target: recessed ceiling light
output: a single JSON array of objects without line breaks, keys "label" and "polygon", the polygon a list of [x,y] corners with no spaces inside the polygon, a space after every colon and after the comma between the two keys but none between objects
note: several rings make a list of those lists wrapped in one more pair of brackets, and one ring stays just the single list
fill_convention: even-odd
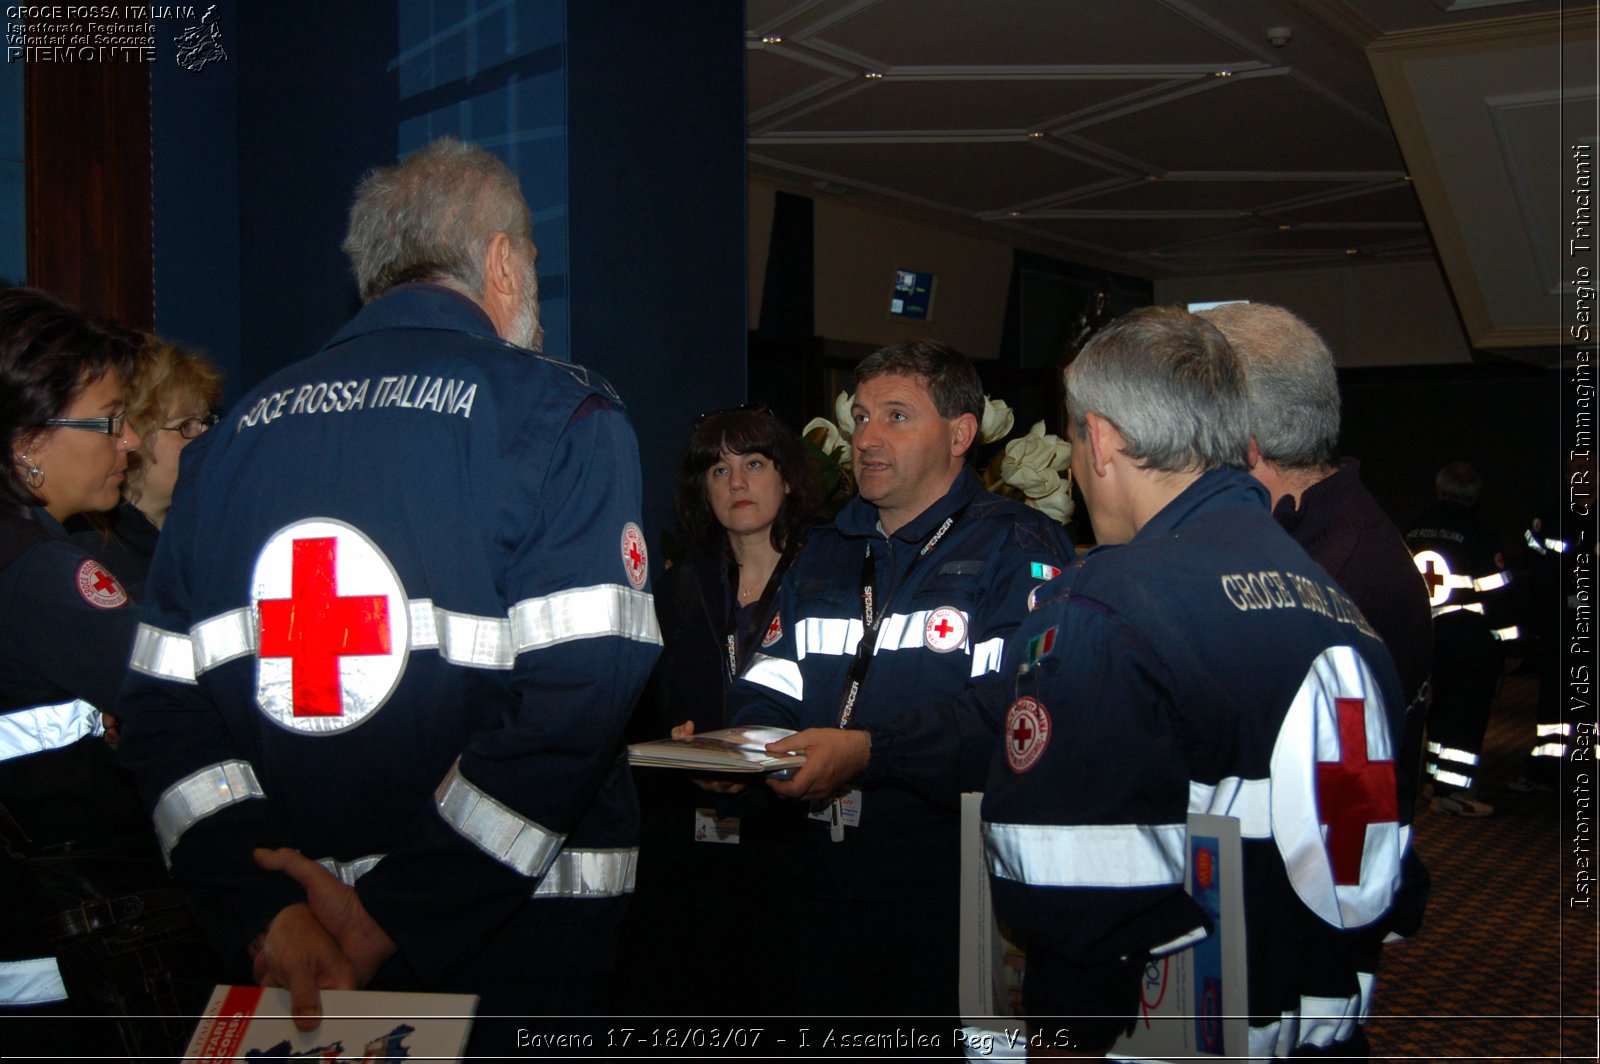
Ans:
[{"label": "recessed ceiling light", "polygon": [[1219,70],[1214,72],[1212,76],[1216,78],[1227,78],[1232,76],[1232,72],[1228,70]]},{"label": "recessed ceiling light", "polygon": [[1346,255],[1354,255],[1358,254],[1358,249],[1352,248],[1348,248],[1344,250]]},{"label": "recessed ceiling light", "polygon": [[1033,131],[1028,134],[1030,139],[1041,139],[1046,135],[1041,131]]},{"label": "recessed ceiling light", "polygon": [[1292,224],[1285,223],[1277,226],[1279,231],[1289,231],[1293,229]]},{"label": "recessed ceiling light", "polygon": [[867,72],[864,76],[868,79],[881,79],[884,74],[877,72]]},{"label": "recessed ceiling light", "polygon": [[783,39],[781,36],[775,35],[767,35],[762,38],[762,43],[770,45],[773,44],[782,43]]},{"label": "recessed ceiling light", "polygon": [[1145,180],[1153,182],[1161,180],[1160,175],[1156,174],[1149,174],[1145,176]]},{"label": "recessed ceiling light", "polygon": [[1020,211],[1013,211],[1015,210],[1009,212],[1009,216],[1014,218],[1016,217],[1020,217],[1021,213]]}]

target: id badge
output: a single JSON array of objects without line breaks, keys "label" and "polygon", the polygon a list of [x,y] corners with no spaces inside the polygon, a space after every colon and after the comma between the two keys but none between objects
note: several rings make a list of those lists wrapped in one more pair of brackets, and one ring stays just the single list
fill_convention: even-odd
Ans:
[{"label": "id badge", "polygon": [[695,812],[694,829],[694,840],[698,842],[728,844],[738,844],[740,840],[740,819],[736,816],[717,818],[712,808],[697,808]]},{"label": "id badge", "polygon": [[863,792],[858,789],[849,789],[826,803],[819,803],[819,807],[808,814],[809,819],[833,823],[836,828],[859,827],[863,796]]}]

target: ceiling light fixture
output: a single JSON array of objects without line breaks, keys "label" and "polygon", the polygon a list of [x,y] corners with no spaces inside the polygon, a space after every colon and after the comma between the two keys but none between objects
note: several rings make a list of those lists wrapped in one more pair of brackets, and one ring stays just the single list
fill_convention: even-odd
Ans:
[{"label": "ceiling light fixture", "polygon": [[1033,131],[1028,134],[1029,139],[1042,139],[1046,135],[1041,131]]},{"label": "ceiling light fixture", "polygon": [[762,38],[762,43],[770,45],[775,44],[782,43],[783,39],[781,36],[775,35],[767,35]]},{"label": "ceiling light fixture", "polygon": [[1285,26],[1275,26],[1265,29],[1266,38],[1274,47],[1283,48],[1292,40],[1293,33],[1292,28]]},{"label": "ceiling light fixture", "polygon": [[866,73],[864,76],[868,79],[882,79],[884,75],[879,72],[872,71]]},{"label": "ceiling light fixture", "polygon": [[1214,72],[1212,76],[1215,78],[1227,78],[1232,76],[1232,71],[1228,70],[1219,70]]}]

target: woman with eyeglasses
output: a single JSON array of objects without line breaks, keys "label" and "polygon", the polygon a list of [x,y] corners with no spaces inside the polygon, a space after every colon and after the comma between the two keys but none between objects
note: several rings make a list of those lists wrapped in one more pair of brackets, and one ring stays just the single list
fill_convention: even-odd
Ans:
[{"label": "woman with eyeglasses", "polygon": [[[774,631],[778,585],[821,508],[822,485],[799,436],[759,403],[697,417],[679,466],[674,503],[684,545],[684,558],[656,577],[654,596],[664,646],[634,729],[639,740],[722,728],[725,690]],[[618,964],[619,1010],[631,1014],[775,1014],[788,1010],[783,958],[771,956],[758,929],[786,909],[785,893],[797,879],[785,873],[787,854],[799,840],[796,804],[776,801],[763,786],[734,791],[706,789],[676,770],[640,769],[636,771],[644,817],[637,885]]]},{"label": "woman with eyeglasses", "polygon": [[140,351],[126,397],[126,420],[142,441],[131,454],[119,505],[109,513],[85,515],[68,527],[73,539],[107,564],[135,601],[141,600],[157,538],[171,505],[183,449],[217,422],[212,410],[222,396],[222,376],[209,361],[154,337],[147,337]]},{"label": "woman with eyeglasses", "polygon": [[[123,585],[108,568],[68,539],[62,524],[77,515],[116,507],[140,435],[125,415],[124,385],[134,365],[138,335],[88,318],[49,294],[26,288],[0,289],[0,427],[7,453],[0,479],[0,846],[0,1014],[102,1016],[88,1021],[6,1023],[6,1053],[80,1056],[170,1055],[182,1046],[183,1013],[202,1004],[181,981],[205,964],[180,895],[165,873],[143,805],[104,738],[102,711],[113,706],[126,670],[139,618]],[[118,1023],[103,1016],[167,1015],[176,1019]]]}]

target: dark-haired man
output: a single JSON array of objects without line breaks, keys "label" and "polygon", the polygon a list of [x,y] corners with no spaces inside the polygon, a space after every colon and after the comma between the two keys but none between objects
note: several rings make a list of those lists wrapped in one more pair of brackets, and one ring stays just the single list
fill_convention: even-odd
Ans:
[{"label": "dark-haired man", "polygon": [[1061,528],[1036,511],[982,490],[964,463],[977,438],[984,402],[979,376],[965,357],[939,343],[915,342],[882,349],[861,362],[855,376],[853,466],[859,490],[831,525],[814,532],[780,588],[779,633],[729,692],[729,715],[738,724],[780,724],[800,731],[772,748],[805,751],[808,759],[791,780],[769,784],[780,796],[810,802],[808,910],[799,921],[800,1011],[811,1014],[953,1015],[956,1010],[958,940],[959,794],[980,785],[996,733],[1001,688],[995,683],[1004,640],[1026,612],[1027,595],[1073,556]]},{"label": "dark-haired man", "polygon": [[1146,308],[1123,317],[1093,337],[1066,373],[1066,394],[1075,470],[1100,546],[1048,585],[1008,646],[1003,673],[1012,699],[982,808],[996,910],[1026,940],[1025,1010],[1039,1032],[1069,1031],[1063,1051],[1099,1056],[1133,1023],[1140,1003],[1139,976],[1150,959],[1190,945],[1207,930],[1207,919],[1186,891],[1188,813],[1219,814],[1240,820],[1249,986],[1249,1045],[1228,1052],[1250,1058],[1360,1049],[1383,923],[1396,891],[1410,830],[1395,787],[1394,738],[1404,707],[1392,659],[1357,607],[1271,518],[1264,488],[1247,474],[1249,435],[1244,367],[1215,327],[1177,308]]},{"label": "dark-haired man", "polygon": [[540,333],[530,214],[512,173],[489,152],[447,138],[367,177],[358,189],[346,242],[366,305],[318,354],[273,375],[185,453],[182,480],[160,542],[123,706],[123,759],[136,771],[172,868],[227,953],[250,954],[257,981],[289,988],[297,1021],[312,1028],[320,1017],[318,987],[421,988],[479,994],[479,1016],[602,1012],[620,910],[632,885],[637,809],[627,768],[617,758],[621,729],[659,649],[639,519],[640,479],[635,438],[615,392],[587,370],[536,356]]}]

